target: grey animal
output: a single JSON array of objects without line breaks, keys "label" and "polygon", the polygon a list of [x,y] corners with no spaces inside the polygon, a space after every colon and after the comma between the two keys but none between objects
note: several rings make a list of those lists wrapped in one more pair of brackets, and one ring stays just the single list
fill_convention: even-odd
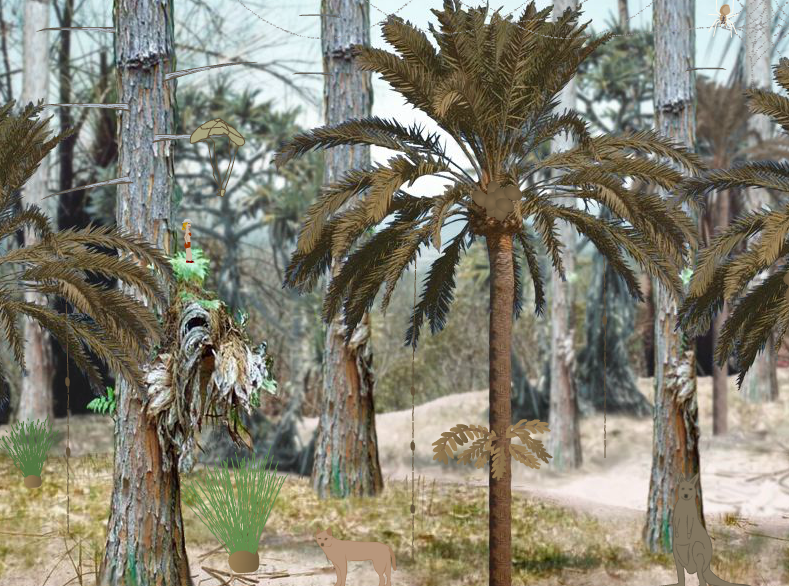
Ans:
[{"label": "grey animal", "polygon": [[710,566],[712,558],[712,542],[699,517],[695,501],[697,496],[698,474],[689,479],[685,478],[680,484],[677,498],[672,515],[673,554],[677,570],[678,582],[668,586],[685,586],[685,574],[683,568],[687,570],[689,574],[697,574],[700,586],[750,586],[748,585],[731,583],[721,579],[712,573]]}]

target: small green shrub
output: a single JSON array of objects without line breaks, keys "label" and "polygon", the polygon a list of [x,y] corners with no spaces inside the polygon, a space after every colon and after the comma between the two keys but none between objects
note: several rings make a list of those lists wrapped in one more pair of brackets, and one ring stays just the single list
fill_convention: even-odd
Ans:
[{"label": "small green shrub", "polygon": [[114,387],[106,387],[106,395],[96,397],[87,404],[88,409],[96,413],[106,414],[108,413],[114,417],[117,407]]},{"label": "small green shrub", "polygon": [[192,248],[193,263],[187,263],[185,251],[178,252],[170,261],[174,273],[177,280],[183,282],[192,283],[198,286],[202,286],[207,275],[210,261],[207,257],[205,257],[202,250],[198,248]]},{"label": "small green shrub", "polygon": [[244,458],[240,461],[236,458],[231,480],[229,460],[224,460],[218,468],[207,468],[205,478],[201,483],[198,479],[185,485],[183,489],[183,500],[216,538],[222,543],[229,554],[241,551],[256,553],[262,533],[285,478],[275,476],[276,468],[270,470],[270,450],[263,461]]},{"label": "small green shrub", "polygon": [[40,476],[44,465],[54,441],[54,434],[47,418],[43,423],[38,420],[34,422],[18,422],[12,427],[8,436],[0,438],[0,444],[10,456],[15,467],[25,476]]}]

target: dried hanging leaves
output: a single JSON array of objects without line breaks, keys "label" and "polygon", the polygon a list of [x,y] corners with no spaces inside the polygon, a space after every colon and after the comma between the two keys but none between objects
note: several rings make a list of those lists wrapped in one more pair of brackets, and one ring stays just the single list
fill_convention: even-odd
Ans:
[{"label": "dried hanging leaves", "polygon": [[[459,424],[451,428],[449,432],[442,432],[442,437],[433,443],[435,453],[433,459],[448,464],[449,460],[454,458],[454,452],[458,451],[458,447],[470,442],[469,446],[457,456],[461,464],[468,464],[473,460],[476,468],[481,468],[492,458],[493,478],[498,479],[503,477],[505,468],[504,449],[508,448],[510,455],[517,461],[531,468],[540,469],[540,459],[546,463],[552,456],[546,451],[541,440],[534,439],[530,434],[543,433],[550,430],[545,422],[538,420],[529,421],[524,419],[508,427],[505,438],[498,438],[496,433],[482,426]],[[523,445],[510,443],[513,438],[520,439]]]},{"label": "dried hanging leaves", "polygon": [[[189,471],[193,464],[192,456],[195,445],[195,432],[200,430],[205,418],[217,420],[225,424],[233,440],[238,444],[245,444],[251,448],[251,439],[241,423],[238,414],[242,411],[250,413],[253,407],[253,394],[264,391],[274,394],[264,382],[271,378],[266,359],[266,343],[252,348],[240,326],[236,324],[221,302],[216,309],[207,309],[198,299],[176,303],[170,314],[168,327],[173,339],[169,351],[160,353],[152,364],[146,376],[148,402],[146,410],[148,417],[156,420],[160,443],[174,446],[180,471]],[[165,450],[163,465],[167,468],[173,463]]]}]

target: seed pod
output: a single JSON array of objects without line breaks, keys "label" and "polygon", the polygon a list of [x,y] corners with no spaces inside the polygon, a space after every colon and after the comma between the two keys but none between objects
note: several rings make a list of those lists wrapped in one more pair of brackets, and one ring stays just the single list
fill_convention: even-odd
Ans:
[{"label": "seed pod", "polygon": [[491,215],[495,218],[500,221],[502,221],[506,218],[508,214],[505,212],[497,209],[493,211]]},{"label": "seed pod", "polygon": [[496,208],[501,211],[508,213],[512,212],[514,210],[514,206],[513,202],[508,199],[501,198],[496,201]]},{"label": "seed pod", "polygon": [[472,199],[476,204],[484,207],[484,202],[487,194],[479,189],[477,189],[472,192]]},{"label": "seed pod", "polygon": [[514,185],[509,185],[504,188],[504,194],[509,200],[514,202],[518,201],[522,198],[522,194],[518,186]]},{"label": "seed pod", "polygon": [[490,182],[489,183],[487,187],[487,194],[491,194],[495,192],[500,189],[500,184],[496,181],[495,180]]}]

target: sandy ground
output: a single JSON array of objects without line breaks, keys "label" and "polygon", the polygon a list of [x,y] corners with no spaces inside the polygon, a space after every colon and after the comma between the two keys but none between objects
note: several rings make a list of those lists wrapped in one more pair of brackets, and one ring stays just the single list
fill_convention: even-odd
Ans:
[{"label": "sandy ground", "polygon": [[[702,484],[706,516],[713,532],[725,512],[747,517],[750,531],[786,539],[789,533],[789,370],[779,372],[782,401],[764,405],[749,405],[741,402],[732,377],[729,396],[729,434],[718,437],[711,436],[711,378],[699,379]],[[592,416],[581,421],[583,464],[577,471],[562,473],[552,470],[549,464],[536,471],[514,464],[512,489],[614,522],[608,540],[631,544],[642,528],[648,493],[651,461],[652,420],[612,416],[607,417],[607,454],[603,458],[603,416]],[[470,483],[484,490],[487,480],[485,472],[451,462],[448,467],[433,461],[432,442],[456,423],[486,425],[487,390],[448,396],[420,406],[415,409],[416,474],[430,481]],[[411,475],[411,410],[376,416],[379,454],[385,477],[399,481]],[[326,559],[309,535],[301,535],[276,543],[261,543],[262,572],[288,571],[297,572],[328,567]],[[676,573],[657,566],[633,572],[608,569],[565,574],[538,582],[539,586],[620,584],[654,586],[676,582]],[[86,416],[79,423],[79,433],[72,432],[72,454],[77,455],[111,450],[112,427],[108,418]],[[752,563],[759,565],[754,575],[781,576],[783,542],[770,540],[770,549]],[[333,571],[307,576],[296,576],[260,582],[279,586],[330,586],[336,580]],[[198,559],[207,551],[188,548],[196,585],[208,577],[199,566],[225,568],[225,554],[217,553],[203,560]],[[350,564],[347,586],[377,585],[377,576],[369,563]],[[42,576],[19,571],[0,579],[1,586],[41,586]],[[64,563],[46,584],[64,585],[74,575]],[[304,420],[299,432],[307,441],[318,422],[314,418]],[[396,584],[410,584],[408,572],[401,569],[394,574]],[[651,398],[651,378],[638,381],[642,392]],[[750,582],[754,586],[780,586],[774,578]],[[696,576],[687,576],[688,586],[698,584]],[[58,420],[54,426],[64,428],[64,421]],[[214,579],[202,584],[217,584]]]}]

